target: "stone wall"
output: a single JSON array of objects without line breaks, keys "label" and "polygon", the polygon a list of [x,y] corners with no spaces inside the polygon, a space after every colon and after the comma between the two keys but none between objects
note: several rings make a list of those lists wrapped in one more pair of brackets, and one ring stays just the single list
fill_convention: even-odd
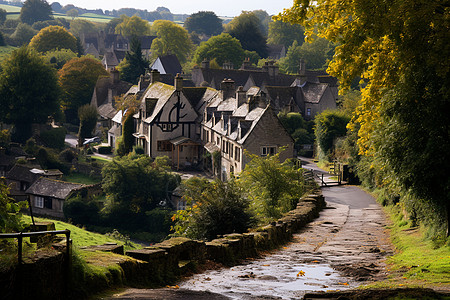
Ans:
[{"label": "stone wall", "polygon": [[[276,222],[260,228],[252,232],[241,234],[229,234],[209,242],[197,241],[182,237],[172,238],[156,245],[138,250],[127,251],[126,255],[142,261],[148,262],[154,272],[152,272],[153,276],[162,284],[167,284],[191,266],[200,265],[208,260],[231,266],[246,258],[256,257],[260,251],[269,250],[284,244],[290,240],[293,234],[303,227],[309,222],[318,216],[319,212],[325,205],[324,197],[319,193],[309,195],[300,199],[296,209],[292,210],[285,216]],[[128,277],[125,271],[125,277]]]}]

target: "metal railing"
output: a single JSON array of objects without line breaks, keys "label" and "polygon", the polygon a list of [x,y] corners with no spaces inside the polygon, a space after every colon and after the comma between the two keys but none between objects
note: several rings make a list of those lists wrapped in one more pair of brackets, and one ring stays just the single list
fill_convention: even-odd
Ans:
[{"label": "metal railing", "polygon": [[20,265],[23,261],[22,256],[22,252],[23,238],[25,237],[42,236],[50,234],[56,235],[57,234],[65,234],[66,236],[66,257],[69,262],[70,258],[70,230],[65,229],[67,230],[44,231],[29,232],[11,233],[0,234],[0,239],[6,239],[17,238],[18,240],[18,262]]}]

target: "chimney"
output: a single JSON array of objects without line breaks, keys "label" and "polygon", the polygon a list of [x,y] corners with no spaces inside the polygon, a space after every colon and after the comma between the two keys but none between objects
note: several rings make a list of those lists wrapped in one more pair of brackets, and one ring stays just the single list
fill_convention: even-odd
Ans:
[{"label": "chimney", "polygon": [[230,98],[233,98],[235,95],[235,82],[231,79],[225,79],[221,82],[221,86],[222,96],[223,100]]},{"label": "chimney", "polygon": [[210,65],[210,63],[208,59],[204,59],[201,63],[201,67],[205,69],[209,69]]},{"label": "chimney", "polygon": [[160,80],[160,74],[158,70],[154,69],[153,68],[150,74],[150,83],[152,83],[159,82]]},{"label": "chimney", "polygon": [[268,72],[269,68],[269,63],[267,62],[266,61],[263,67],[262,66],[262,71],[267,72]]},{"label": "chimney", "polygon": [[176,92],[177,91],[181,91],[183,88],[183,79],[178,72],[177,75],[176,75],[174,84]]},{"label": "chimney", "polygon": [[224,61],[222,68],[228,70],[230,70],[234,68],[234,67],[233,63],[232,63],[228,61],[226,61],[225,63]]},{"label": "chimney", "polygon": [[279,67],[275,65],[273,61],[272,61],[270,62],[269,63],[268,68],[268,72],[270,77],[274,77],[278,76],[279,72]]},{"label": "chimney", "polygon": [[299,75],[304,76],[306,76],[306,63],[304,59],[300,59],[299,68]]},{"label": "chimney", "polygon": [[250,69],[251,65],[251,63],[249,59],[250,58],[246,58],[243,62],[241,66],[241,69],[244,70]]},{"label": "chimney", "polygon": [[115,69],[111,70],[110,73],[111,83],[114,84],[118,83],[120,80],[119,71]]},{"label": "chimney", "polygon": [[239,86],[237,91],[236,94],[237,105],[236,108],[240,107],[242,104],[246,103],[246,92],[244,91],[242,86]]}]

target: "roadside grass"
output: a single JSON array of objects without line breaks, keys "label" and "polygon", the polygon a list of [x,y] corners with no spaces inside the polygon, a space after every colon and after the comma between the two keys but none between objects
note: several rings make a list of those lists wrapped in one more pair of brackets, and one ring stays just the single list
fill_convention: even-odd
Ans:
[{"label": "roadside grass", "polygon": [[98,183],[102,180],[98,179],[97,179],[81,173],[74,172],[69,175],[65,175],[63,178],[64,181],[75,183],[90,185]]},{"label": "roadside grass", "polygon": [[432,241],[425,238],[425,229],[421,227],[411,227],[409,222],[405,221],[399,205],[396,206],[384,207],[385,212],[390,218],[392,223],[388,228],[390,231],[391,239],[396,249],[396,253],[387,259],[388,270],[389,274],[386,280],[367,285],[361,288],[386,288],[413,287],[430,288],[450,291],[450,245],[446,244],[437,249]]},{"label": "roadside grass", "polygon": [[[107,243],[116,243],[120,245],[124,245],[125,250],[139,249],[143,247],[138,244],[130,242],[129,244],[125,244],[125,242],[121,240],[110,237],[109,236],[89,231],[66,222],[55,220],[35,217],[35,222],[51,222],[55,223],[56,230],[63,230],[67,229],[71,231],[71,237],[74,247],[82,247],[96,245],[101,245]],[[25,222],[31,224],[31,216],[23,216]]]}]

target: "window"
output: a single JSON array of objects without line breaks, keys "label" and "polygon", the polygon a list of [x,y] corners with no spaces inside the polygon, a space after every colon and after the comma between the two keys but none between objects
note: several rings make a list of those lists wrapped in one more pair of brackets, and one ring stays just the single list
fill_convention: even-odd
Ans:
[{"label": "window", "polygon": [[240,162],[240,148],[236,147],[235,148],[235,157],[236,161]]},{"label": "window", "polygon": [[25,191],[28,187],[28,183],[26,182],[21,181],[20,184],[20,189],[21,191]]},{"label": "window", "polygon": [[163,141],[158,141],[157,144],[157,150],[161,152],[165,152],[172,151],[172,144],[167,140]]},{"label": "window", "polygon": [[35,196],[35,207],[39,208],[43,208],[44,206],[44,198],[40,196]]},{"label": "window", "polygon": [[263,146],[265,147],[261,147],[261,156],[265,156],[272,155],[276,154],[276,146]]},{"label": "window", "polygon": [[306,114],[307,116],[311,116],[311,108],[307,108]]},{"label": "window", "polygon": [[52,198],[48,197],[45,197],[44,200],[44,208],[51,209],[52,209]]},{"label": "window", "polygon": [[233,158],[233,146],[230,142],[229,147],[229,149],[230,157]]},{"label": "window", "polygon": [[220,145],[220,140],[218,136],[217,139],[217,143],[215,144]]}]

